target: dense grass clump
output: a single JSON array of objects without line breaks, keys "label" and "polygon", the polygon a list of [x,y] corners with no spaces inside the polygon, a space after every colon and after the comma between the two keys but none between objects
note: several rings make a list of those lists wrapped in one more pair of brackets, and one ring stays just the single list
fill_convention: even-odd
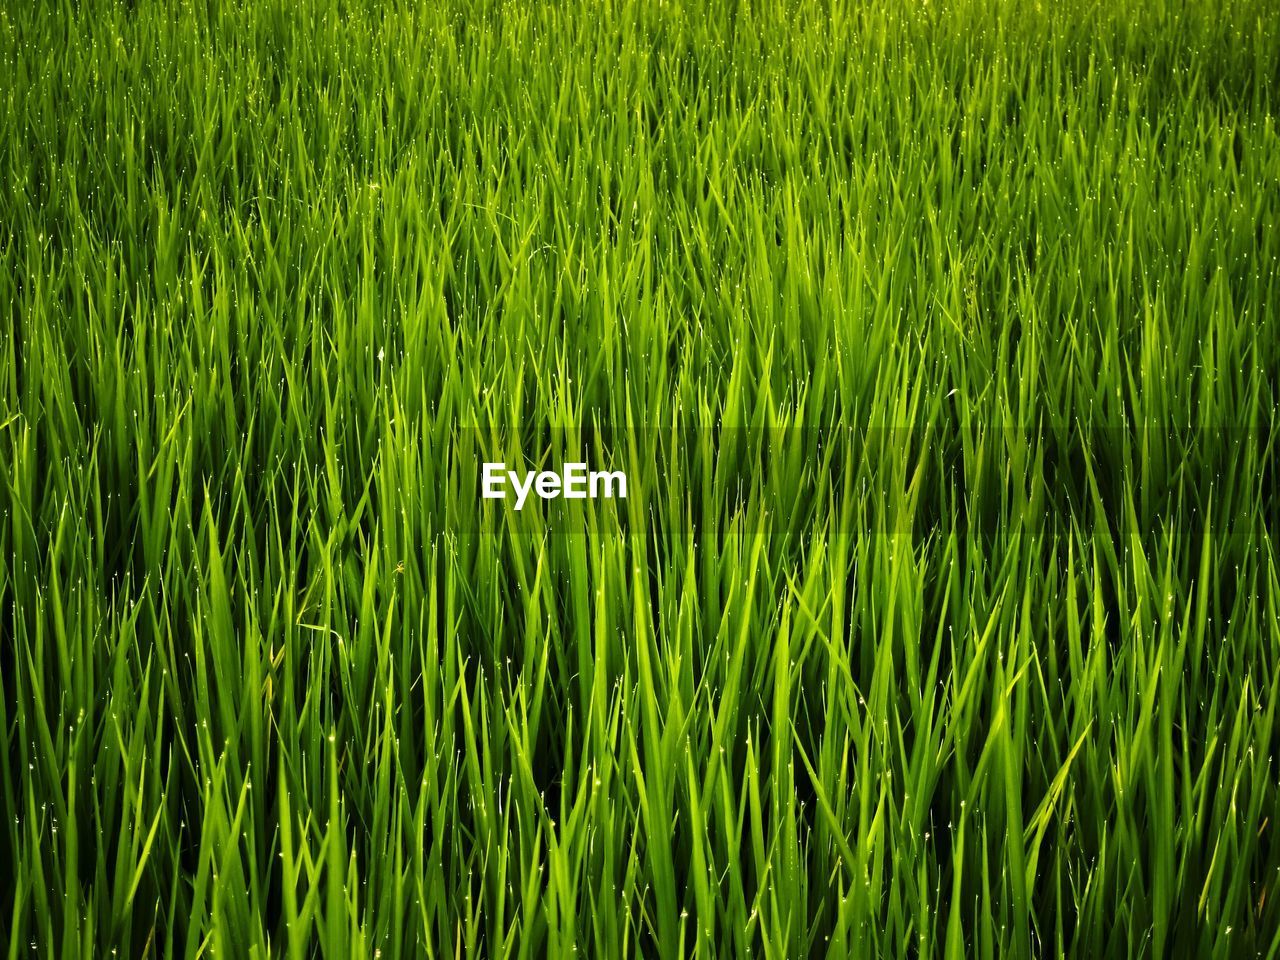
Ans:
[{"label": "dense grass clump", "polygon": [[[938,1],[810,0],[375,3],[364,0],[71,0],[4,4],[0,18],[0,932],[8,956],[1278,957],[1280,949],[1280,563],[1277,557],[1280,313],[1280,7],[1269,0]],[[480,505],[479,462],[553,466],[581,456],[630,476],[626,500]]]}]

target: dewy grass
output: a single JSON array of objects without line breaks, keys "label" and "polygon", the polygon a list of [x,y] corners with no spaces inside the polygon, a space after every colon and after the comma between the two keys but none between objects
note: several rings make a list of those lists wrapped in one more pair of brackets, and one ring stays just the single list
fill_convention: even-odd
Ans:
[{"label": "dewy grass", "polygon": [[[0,12],[0,925],[7,956],[1275,957],[1280,954],[1280,566],[1277,562],[1277,377],[1280,361],[1280,7],[1266,0],[832,2],[376,3],[359,0],[7,3]],[[577,461],[627,473],[627,499],[481,503],[484,461],[530,472]]]}]

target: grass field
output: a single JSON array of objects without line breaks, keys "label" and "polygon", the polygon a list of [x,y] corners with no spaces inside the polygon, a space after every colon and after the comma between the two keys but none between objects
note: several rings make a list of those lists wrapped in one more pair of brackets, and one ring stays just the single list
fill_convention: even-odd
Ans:
[{"label": "grass field", "polygon": [[[0,939],[8,957],[1280,957],[1280,450],[1280,6],[1269,0],[919,0],[664,0],[374,3],[370,0],[39,0],[0,8]],[[581,457],[629,476],[626,499],[513,505],[479,500],[480,461],[551,467]]]}]

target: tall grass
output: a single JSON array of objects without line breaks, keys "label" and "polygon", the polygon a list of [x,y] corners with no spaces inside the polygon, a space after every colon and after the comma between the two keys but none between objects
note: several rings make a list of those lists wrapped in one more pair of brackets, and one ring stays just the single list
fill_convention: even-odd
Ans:
[{"label": "tall grass", "polygon": [[[10,956],[561,956],[1280,957],[1280,610],[1276,452],[1280,324],[1280,8],[1264,0],[828,2],[372,3],[359,0],[69,0],[0,9],[0,874],[0,928]],[[627,500],[481,507],[479,461],[555,465],[582,452],[631,479]]]}]

